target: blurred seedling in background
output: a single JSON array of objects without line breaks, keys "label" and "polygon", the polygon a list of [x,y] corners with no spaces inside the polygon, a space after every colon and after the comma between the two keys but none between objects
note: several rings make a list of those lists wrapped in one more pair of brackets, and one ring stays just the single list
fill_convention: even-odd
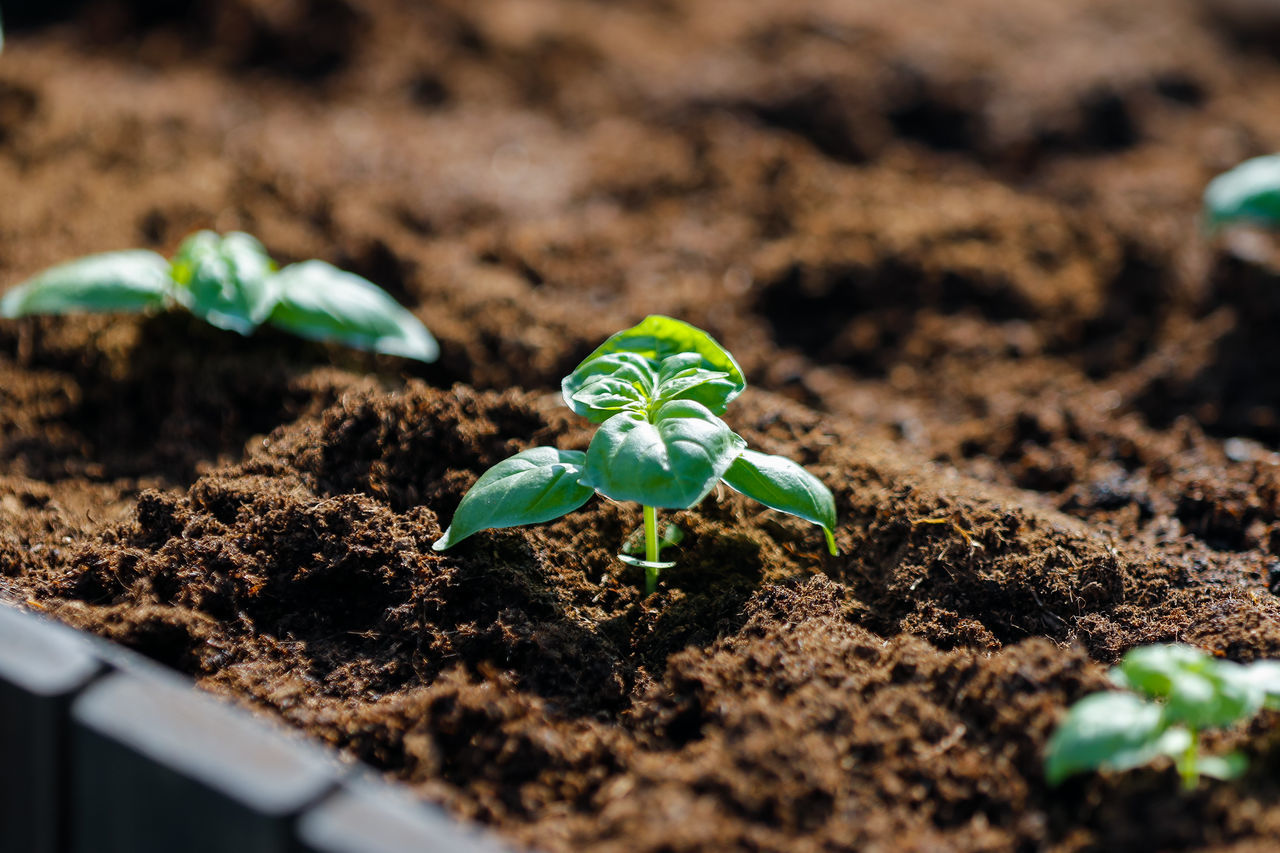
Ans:
[{"label": "blurred seedling in background", "polygon": [[1232,253],[1248,261],[1267,264],[1280,268],[1280,154],[1251,158],[1212,180],[1205,190],[1203,202],[1203,220],[1209,238],[1222,240]]},{"label": "blurred seedling in background", "polygon": [[1194,647],[1170,644],[1140,647],[1130,651],[1108,675],[1119,690],[1092,694],[1074,704],[1049,741],[1044,768],[1048,782],[1055,786],[1071,775],[1093,770],[1129,770],[1165,756],[1173,760],[1186,791],[1196,788],[1200,775],[1232,780],[1247,768],[1246,758],[1238,752],[1220,756],[1200,754],[1200,741],[1203,730],[1225,727],[1250,718],[1261,709],[1280,709],[1280,661],[1262,661],[1246,665],[1218,659]]},{"label": "blurred seedling in background", "polygon": [[641,504],[644,524],[624,545],[620,560],[646,569],[646,594],[655,592],[659,570],[675,564],[660,561],[661,550],[679,542],[684,534],[675,524],[658,525],[656,510],[693,508],[720,482],[769,507],[809,521],[823,528],[829,553],[836,554],[834,497],[822,482],[789,459],[752,451],[719,417],[746,386],[741,369],[731,355],[708,334],[682,321],[656,315],[607,339],[562,382],[563,399],[573,411],[599,426],[586,452],[539,447],[523,451],[487,470],[464,496],[447,531],[432,547],[442,552],[481,530],[551,521],[582,506],[596,493],[617,501],[632,501]]},{"label": "blurred seedling in background", "polygon": [[171,262],[153,251],[131,250],[97,254],[51,268],[0,296],[0,317],[96,312],[133,312],[182,308],[216,327],[249,336],[264,323],[302,338],[429,362],[438,358],[438,343],[418,319],[375,284],[317,259],[278,268],[259,241],[247,234],[234,232],[222,235],[202,230],[184,240]]}]

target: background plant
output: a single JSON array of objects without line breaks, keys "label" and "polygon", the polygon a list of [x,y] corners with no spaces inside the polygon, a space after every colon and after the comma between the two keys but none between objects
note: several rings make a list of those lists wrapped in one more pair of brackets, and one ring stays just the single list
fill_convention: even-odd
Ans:
[{"label": "background plant", "polygon": [[1212,233],[1237,225],[1247,225],[1270,230],[1280,230],[1280,153],[1250,159],[1213,179],[1208,185],[1204,194],[1204,217],[1206,228]]},{"label": "background plant", "polygon": [[55,266],[5,293],[0,300],[0,318],[79,312],[125,312],[184,308],[212,325],[248,336],[265,323],[303,338],[430,362],[438,357],[438,344],[423,324],[382,289],[367,280],[316,259],[278,268],[257,239],[240,231],[222,235],[202,230],[185,239],[171,261],[152,251],[130,250],[98,254]]},{"label": "background plant", "polygon": [[[617,501],[633,501],[642,505],[643,533],[633,539],[620,558],[646,568],[646,592],[655,591],[659,569],[674,564],[658,562],[662,548],[678,542],[682,533],[672,524],[659,529],[656,510],[692,508],[720,482],[768,506],[813,522],[823,529],[830,554],[838,553],[833,536],[836,511],[832,494],[818,479],[787,458],[755,452],[718,417],[747,386],[741,370],[730,354],[705,332],[673,318],[653,314],[634,327],[611,336],[562,381],[562,397],[573,411],[600,426],[585,453],[542,446],[524,451],[488,469],[464,496],[449,527],[433,547],[442,551],[483,529],[508,527],[552,520],[580,507],[597,492]],[[638,552],[642,540],[644,560],[626,552]]]},{"label": "background plant", "polygon": [[1221,756],[1200,754],[1200,741],[1203,730],[1224,727],[1249,718],[1263,708],[1280,709],[1280,661],[1262,661],[1247,665],[1217,659],[1194,647],[1172,644],[1140,647],[1130,651],[1108,675],[1119,690],[1091,694],[1075,704],[1054,733],[1047,748],[1045,766],[1047,780],[1054,785],[1075,774],[1096,769],[1125,770],[1143,765],[1164,756],[1173,759],[1186,789],[1195,788],[1201,775],[1222,779],[1235,778],[1248,767],[1244,756],[1238,753]]}]

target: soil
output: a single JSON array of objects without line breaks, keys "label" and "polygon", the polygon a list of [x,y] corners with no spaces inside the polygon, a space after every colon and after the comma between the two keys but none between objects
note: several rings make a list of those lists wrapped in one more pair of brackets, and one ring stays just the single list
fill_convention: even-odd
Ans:
[{"label": "soil", "polygon": [[[1238,661],[1280,656],[1280,271],[1202,238],[1196,216],[1204,181],[1248,156],[1280,150],[1280,27],[1264,2],[688,0],[435,0],[100,0],[5,4],[8,39],[0,68],[0,279],[7,286],[68,257],[137,245],[167,252],[196,227],[253,231],[282,262],[318,256],[378,281],[427,322],[443,346],[431,367],[261,334],[246,340],[174,314],[0,321],[0,596],[111,638],[197,677],[201,686],[282,718],[520,845],[546,851],[1266,851],[1280,844],[1280,716],[1268,713],[1209,742],[1249,754],[1249,775],[1182,795],[1168,766],[1044,784],[1040,752],[1066,705],[1105,684],[1105,669],[1133,645],[1176,639]],[[599,499],[556,523],[480,534],[444,556],[429,549],[466,489],[486,467],[530,445],[585,448],[590,430],[558,401],[558,380],[603,338],[651,313],[673,314],[709,330],[739,358],[752,386],[726,417],[753,447],[800,460],[834,489],[841,556],[827,557],[819,531],[725,491],[676,516],[688,534],[655,596],[614,556],[640,511]]]}]

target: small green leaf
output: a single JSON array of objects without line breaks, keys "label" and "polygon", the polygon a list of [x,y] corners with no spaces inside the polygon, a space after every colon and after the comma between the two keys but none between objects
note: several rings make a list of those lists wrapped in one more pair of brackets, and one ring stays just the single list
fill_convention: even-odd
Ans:
[{"label": "small green leaf", "polygon": [[592,489],[578,483],[585,456],[581,451],[565,451],[550,447],[537,447],[517,454],[488,469],[465,494],[443,536],[432,545],[434,550],[443,551],[481,530],[537,523],[555,519],[583,505],[594,493]]},{"label": "small green leaf", "polygon": [[580,404],[587,417],[594,419],[601,418],[606,419],[619,411],[628,410],[644,413],[648,408],[648,401],[644,394],[634,383],[615,376],[597,375],[587,380],[577,392],[573,393],[570,399],[573,404]]},{"label": "small green leaf", "polygon": [[799,465],[785,457],[765,454],[746,449],[736,458],[723,477],[723,481],[733,489],[773,509],[797,516],[823,528],[830,554],[838,554],[833,535],[836,522],[836,509],[833,495],[822,482]]},{"label": "small green leaf", "polygon": [[0,316],[10,318],[35,314],[60,314],[78,312],[103,312],[136,311],[163,306],[171,285],[168,273],[168,264],[162,256],[144,249],[98,254],[55,266],[8,291],[0,300]]},{"label": "small green leaf", "polygon": [[252,333],[270,314],[276,300],[271,282],[274,265],[260,242],[249,234],[234,232],[222,236],[210,231],[200,231],[187,238],[179,248],[172,262],[172,278],[179,286],[176,290],[177,299],[192,313],[214,326],[247,335]]},{"label": "small green leaf", "polygon": [[1212,180],[1204,192],[1204,214],[1206,226],[1211,233],[1233,224],[1248,224],[1271,229],[1280,229],[1280,153],[1250,159]]},{"label": "small green leaf", "polygon": [[277,302],[268,319],[271,325],[306,339],[338,343],[354,348],[429,362],[437,360],[439,349],[436,340],[418,319],[383,290],[360,276],[343,271],[323,261],[313,260],[287,266],[272,278]]},{"label": "small green leaf", "polygon": [[1119,686],[1132,688],[1153,697],[1166,697],[1172,691],[1175,677],[1182,673],[1198,671],[1211,659],[1206,653],[1194,647],[1183,644],[1154,644],[1135,648],[1128,652],[1111,674],[1111,680]]},{"label": "small green leaf", "polygon": [[1185,751],[1192,742],[1190,733],[1182,728],[1166,728],[1162,707],[1132,694],[1117,692],[1103,692],[1087,696],[1072,707],[1049,741],[1046,753],[1045,772],[1048,783],[1055,786],[1069,776],[1084,771],[1098,769],[1124,770],[1143,765],[1157,757],[1176,755]]},{"label": "small green leaf", "polygon": [[658,384],[654,392],[654,401],[659,404],[678,399],[691,399],[714,411],[718,407],[723,411],[722,401],[734,395],[734,384],[727,373],[709,370],[699,367],[689,367],[674,371],[666,368],[669,362],[683,359],[679,356],[666,359],[660,364]]},{"label": "small green leaf", "polygon": [[[586,418],[593,423],[602,423],[622,409],[645,411],[657,382],[657,373],[652,362],[642,356],[631,353],[619,352],[584,361],[562,381],[562,395],[567,405],[577,414]],[[592,400],[600,399],[608,405],[597,406]],[[603,390],[609,391],[606,397],[596,397]]]},{"label": "small green leaf", "polygon": [[1280,710],[1280,661],[1272,660],[1264,660],[1245,665],[1245,676],[1259,689],[1263,691],[1265,707],[1272,710]]},{"label": "small green leaf", "polygon": [[1255,713],[1264,703],[1265,690],[1249,678],[1246,669],[1235,663],[1216,659],[1198,649],[1181,644],[1160,644],[1133,649],[1122,660],[1113,679],[1120,685],[1130,687],[1167,702],[1166,717],[1170,722],[1184,722],[1196,729],[1228,725]]},{"label": "small green leaf", "polygon": [[1248,769],[1248,760],[1242,753],[1234,752],[1223,756],[1197,756],[1195,764],[1195,769],[1199,774],[1220,780],[1229,781],[1239,777]]},{"label": "small green leaf", "polygon": [[584,360],[578,370],[597,358],[619,352],[633,353],[657,364],[672,356],[687,356],[695,353],[699,358],[699,363],[681,363],[681,369],[694,366],[727,374],[729,380],[714,394],[708,393],[696,400],[715,414],[722,414],[730,402],[747,386],[741,368],[729,353],[707,333],[685,322],[661,315],[651,315],[636,326],[613,335]]},{"label": "small green leaf", "polygon": [[616,414],[604,423],[596,433],[588,449],[581,482],[615,500],[636,502],[653,507],[683,509],[698,503],[723,475],[746,444],[703,405],[690,400],[678,400],[662,405],[649,421],[643,414],[627,411]]}]

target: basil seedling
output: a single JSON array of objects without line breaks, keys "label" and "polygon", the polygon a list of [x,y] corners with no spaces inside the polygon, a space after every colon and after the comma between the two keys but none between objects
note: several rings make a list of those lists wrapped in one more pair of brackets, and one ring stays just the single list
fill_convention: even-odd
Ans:
[{"label": "basil seedling", "polygon": [[829,551],[834,554],[835,499],[821,481],[790,460],[753,451],[719,417],[747,385],[734,358],[708,334],[682,321],[656,314],[607,340],[562,381],[562,396],[571,410],[600,426],[585,453],[542,446],[521,452],[487,470],[464,496],[447,531],[432,547],[441,552],[479,531],[549,521],[580,507],[597,492],[612,500],[637,502],[642,505],[643,526],[623,549],[619,559],[646,569],[646,593],[655,591],[659,569],[675,564],[659,562],[661,549],[678,542],[683,534],[674,524],[658,526],[656,510],[692,508],[720,482],[770,507],[813,522],[823,529]]},{"label": "basil seedling", "polygon": [[1280,231],[1280,154],[1253,158],[1218,176],[1209,183],[1204,194],[1204,218],[1206,227],[1211,234],[1233,225],[1246,225]]},{"label": "basil seedling", "polygon": [[1046,754],[1045,770],[1048,783],[1055,785],[1071,775],[1095,769],[1123,770],[1141,766],[1160,757],[1173,758],[1185,789],[1194,789],[1201,775],[1222,779],[1235,778],[1247,768],[1245,757],[1237,752],[1224,756],[1200,754],[1200,732],[1250,718],[1262,708],[1280,709],[1280,661],[1262,661],[1246,665],[1218,659],[1187,645],[1152,645],[1131,650],[1109,674],[1114,685],[1130,692],[1113,691],[1093,694],[1075,703],[1050,739]]},{"label": "basil seedling", "polygon": [[236,232],[222,235],[203,230],[186,238],[170,262],[152,251],[134,250],[104,253],[55,266],[0,296],[0,318],[80,312],[130,312],[181,307],[216,327],[248,335],[265,323],[303,338],[429,362],[438,358],[438,344],[421,322],[382,289],[360,277],[314,259],[278,269],[260,242],[248,234]]}]

